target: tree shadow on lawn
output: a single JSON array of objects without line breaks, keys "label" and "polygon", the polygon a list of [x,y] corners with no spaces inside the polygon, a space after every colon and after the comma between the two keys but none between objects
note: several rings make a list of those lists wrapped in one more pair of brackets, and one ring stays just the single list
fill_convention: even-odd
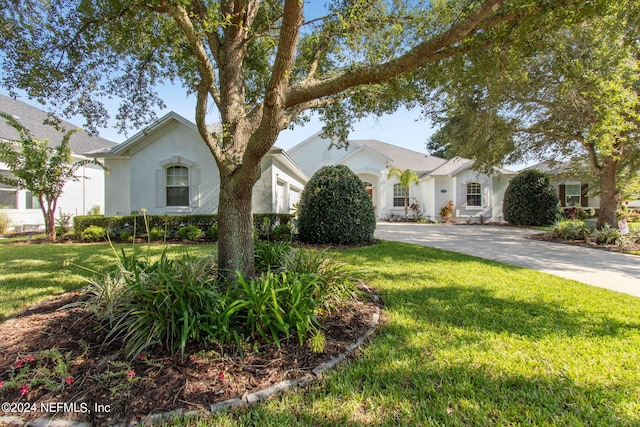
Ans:
[{"label": "tree shadow on lawn", "polygon": [[526,268],[441,250],[401,243],[383,241],[379,246],[343,252],[348,261],[366,270],[372,285],[390,312],[397,311],[416,321],[491,331],[497,333],[508,333],[535,338],[541,338],[550,334],[569,336],[583,335],[598,336],[617,336],[627,333],[636,333],[640,328],[637,314],[640,310],[640,299],[531,270]]},{"label": "tree shadow on lawn", "polygon": [[384,292],[383,301],[386,297],[394,301],[404,301],[397,308],[388,307],[391,311],[395,310],[410,318],[432,325],[443,325],[474,330],[482,330],[500,334],[505,333],[537,339],[551,335],[572,336],[614,337],[624,336],[628,333],[637,334],[640,329],[640,324],[636,322],[625,322],[608,315],[567,308],[559,303],[527,301],[497,297],[490,291],[485,289],[455,286],[421,288],[420,289],[390,290]]},{"label": "tree shadow on lawn", "polygon": [[418,364],[414,357],[396,363],[394,368],[389,368],[389,355],[376,355],[354,361],[349,367],[332,374],[323,383],[313,386],[304,393],[290,393],[266,404],[232,413],[215,415],[208,425],[216,425],[222,419],[236,421],[240,426],[257,422],[263,425],[306,425],[329,426],[378,425],[445,425],[449,426],[490,425],[638,425],[640,418],[633,410],[634,400],[629,391],[634,388],[626,384],[605,385],[595,384],[579,384],[565,376],[531,376],[494,372],[482,366],[456,365],[435,369]]}]

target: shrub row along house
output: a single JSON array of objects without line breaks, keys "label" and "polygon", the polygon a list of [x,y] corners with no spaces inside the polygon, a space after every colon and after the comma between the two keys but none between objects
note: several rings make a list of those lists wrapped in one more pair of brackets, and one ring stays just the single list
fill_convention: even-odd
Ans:
[{"label": "shrub row along house", "polygon": [[[479,222],[500,221],[504,219],[502,208],[504,193],[510,180],[517,172],[496,168],[491,176],[473,170],[473,161],[458,157],[447,160],[375,140],[353,140],[343,150],[331,146],[331,141],[318,132],[287,151],[274,147],[262,161],[260,178],[255,185],[253,197],[253,212],[258,213],[288,213],[299,200],[306,183],[317,170],[326,165],[345,165],[360,177],[372,199],[376,219],[399,219],[405,216],[405,189],[396,177],[390,177],[389,172],[392,168],[415,171],[418,180],[410,185],[408,193],[409,218],[421,217],[428,220],[441,221],[440,209],[450,201],[454,204],[453,220]],[[70,140],[75,159],[92,157],[103,161],[109,172],[90,167],[83,171],[80,181],[67,183],[60,201],[60,212],[81,215],[97,209],[108,216],[125,215],[144,209],[150,214],[204,214],[217,212],[219,181],[217,168],[207,147],[202,141],[194,123],[172,111],[119,145],[79,131]],[[0,211],[10,216],[14,229],[42,226],[43,220],[38,205],[28,191],[0,186]],[[13,115],[39,139],[47,138],[54,143],[61,140],[63,133],[43,123],[48,117],[47,113],[20,101],[0,95],[0,110]],[[557,184],[562,200],[567,204],[592,205],[596,200],[585,196],[583,185],[568,181]],[[0,138],[13,141],[18,137],[14,129],[0,122]],[[11,173],[0,162],[0,173]],[[66,129],[75,127],[69,123],[61,122]]]}]

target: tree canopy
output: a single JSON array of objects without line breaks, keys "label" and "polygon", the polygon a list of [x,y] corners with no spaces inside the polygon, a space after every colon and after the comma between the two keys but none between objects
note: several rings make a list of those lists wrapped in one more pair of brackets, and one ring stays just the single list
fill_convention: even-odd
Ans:
[{"label": "tree canopy", "polygon": [[[253,269],[253,249],[251,217],[251,189],[257,178],[260,161],[275,142],[280,130],[304,121],[307,113],[317,111],[325,122],[325,133],[345,142],[352,121],[366,114],[380,114],[424,101],[434,86],[434,65],[448,58],[504,47],[546,31],[593,14],[607,13],[608,0],[557,0],[451,0],[444,2],[401,0],[349,0],[329,2],[325,8],[300,0],[77,0],[21,1],[2,0],[0,43],[1,57],[0,80],[6,88],[27,90],[28,95],[67,114],[80,113],[86,118],[88,129],[104,124],[108,114],[102,99],[115,98],[121,103],[116,115],[120,127],[141,126],[153,120],[152,106],[165,106],[156,89],[164,81],[177,81],[198,98],[193,118],[220,171],[219,222],[219,263],[222,270],[238,270],[249,276]],[[210,133],[206,126],[207,113],[212,107],[220,113],[223,131]]]},{"label": "tree canopy", "polygon": [[585,20],[539,35],[540,41],[536,49],[522,43],[511,45],[508,49],[493,51],[486,56],[470,55],[463,60],[455,58],[442,64],[453,77],[441,85],[440,100],[444,108],[440,119],[443,126],[434,143],[476,159],[479,165],[491,165],[536,159],[571,159],[595,176],[601,196],[598,225],[616,225],[616,209],[620,200],[620,190],[631,180],[636,179],[640,164],[640,96],[639,27],[640,8],[637,3],[629,4],[618,2],[605,14],[592,16]]}]

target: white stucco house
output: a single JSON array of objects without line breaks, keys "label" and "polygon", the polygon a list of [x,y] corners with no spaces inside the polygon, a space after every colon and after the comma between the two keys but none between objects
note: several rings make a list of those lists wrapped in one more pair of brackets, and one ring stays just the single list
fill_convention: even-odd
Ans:
[{"label": "white stucco house", "polygon": [[[88,165],[78,172],[78,181],[69,181],[64,187],[63,192],[58,201],[58,208],[56,212],[56,218],[61,211],[66,214],[83,215],[97,207],[101,213],[105,210],[104,188],[104,171],[99,167],[92,165]],[[37,199],[33,197],[32,193],[24,189],[13,188],[0,183],[0,211],[10,218],[9,230],[18,231],[44,229],[44,218]],[[65,132],[61,132],[52,126],[44,124],[49,114],[24,102],[0,94],[0,110],[13,116],[37,139],[48,139],[52,145],[61,142]],[[90,135],[80,130],[70,137],[70,145],[73,161],[88,159],[86,152],[113,147],[115,143],[99,137]],[[19,136],[15,129],[4,120],[0,120],[0,139],[7,141],[19,141]],[[0,174],[10,175],[7,165],[0,162]],[[68,130],[78,127],[65,121],[61,121],[61,126]]]},{"label": "white stucco house", "polygon": [[[174,112],[170,112],[126,141],[109,149],[95,151],[91,155],[102,158],[109,171],[105,181],[106,207],[105,212],[107,216],[126,215],[144,208],[148,214],[167,214],[171,215],[188,214],[206,214],[217,213],[220,180],[218,168],[212,155],[199,134],[195,124]],[[289,213],[291,206],[299,200],[308,176],[290,158],[284,150],[273,147],[261,163],[261,175],[254,187],[252,204],[254,213]]]},{"label": "white stucco house", "polygon": [[[287,152],[309,177],[324,165],[342,164],[347,166],[362,179],[371,195],[376,215],[380,219],[385,219],[404,216],[404,191],[397,178],[389,178],[388,172],[391,167],[414,170],[419,178],[419,182],[411,186],[409,193],[409,203],[417,202],[420,214],[423,218],[440,221],[439,210],[451,199],[454,204],[454,221],[503,221],[502,206],[503,196],[509,181],[517,173],[497,168],[492,176],[473,171],[473,160],[456,157],[450,161],[376,140],[352,140],[346,149],[330,148],[331,142],[319,132],[300,143]],[[413,217],[413,212],[409,211],[409,217]]]}]

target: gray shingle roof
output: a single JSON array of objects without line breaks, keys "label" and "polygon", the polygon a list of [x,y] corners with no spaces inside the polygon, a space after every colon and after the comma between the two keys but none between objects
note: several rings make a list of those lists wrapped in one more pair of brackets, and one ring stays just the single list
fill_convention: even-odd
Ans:
[{"label": "gray shingle roof", "polygon": [[[62,140],[64,133],[57,130],[52,126],[44,124],[45,120],[49,117],[48,113],[26,103],[0,94],[0,111],[10,114],[17,118],[22,125],[29,130],[32,136],[37,139],[48,139],[53,145],[57,144]],[[106,148],[117,145],[113,142],[97,136],[92,136],[85,132],[77,132],[70,137],[70,147],[72,151],[77,154],[83,154],[92,151]],[[0,139],[11,140],[18,140],[19,136],[15,129],[7,124],[5,120],[0,119]],[[80,128],[62,119],[61,124],[67,131],[75,128],[80,129]]]},{"label": "gray shingle roof", "polygon": [[358,145],[367,147],[380,153],[394,160],[392,166],[402,169],[410,169],[417,173],[422,173],[429,172],[437,168],[447,161],[443,159],[387,143],[372,139],[366,140],[354,140],[350,142]]}]

